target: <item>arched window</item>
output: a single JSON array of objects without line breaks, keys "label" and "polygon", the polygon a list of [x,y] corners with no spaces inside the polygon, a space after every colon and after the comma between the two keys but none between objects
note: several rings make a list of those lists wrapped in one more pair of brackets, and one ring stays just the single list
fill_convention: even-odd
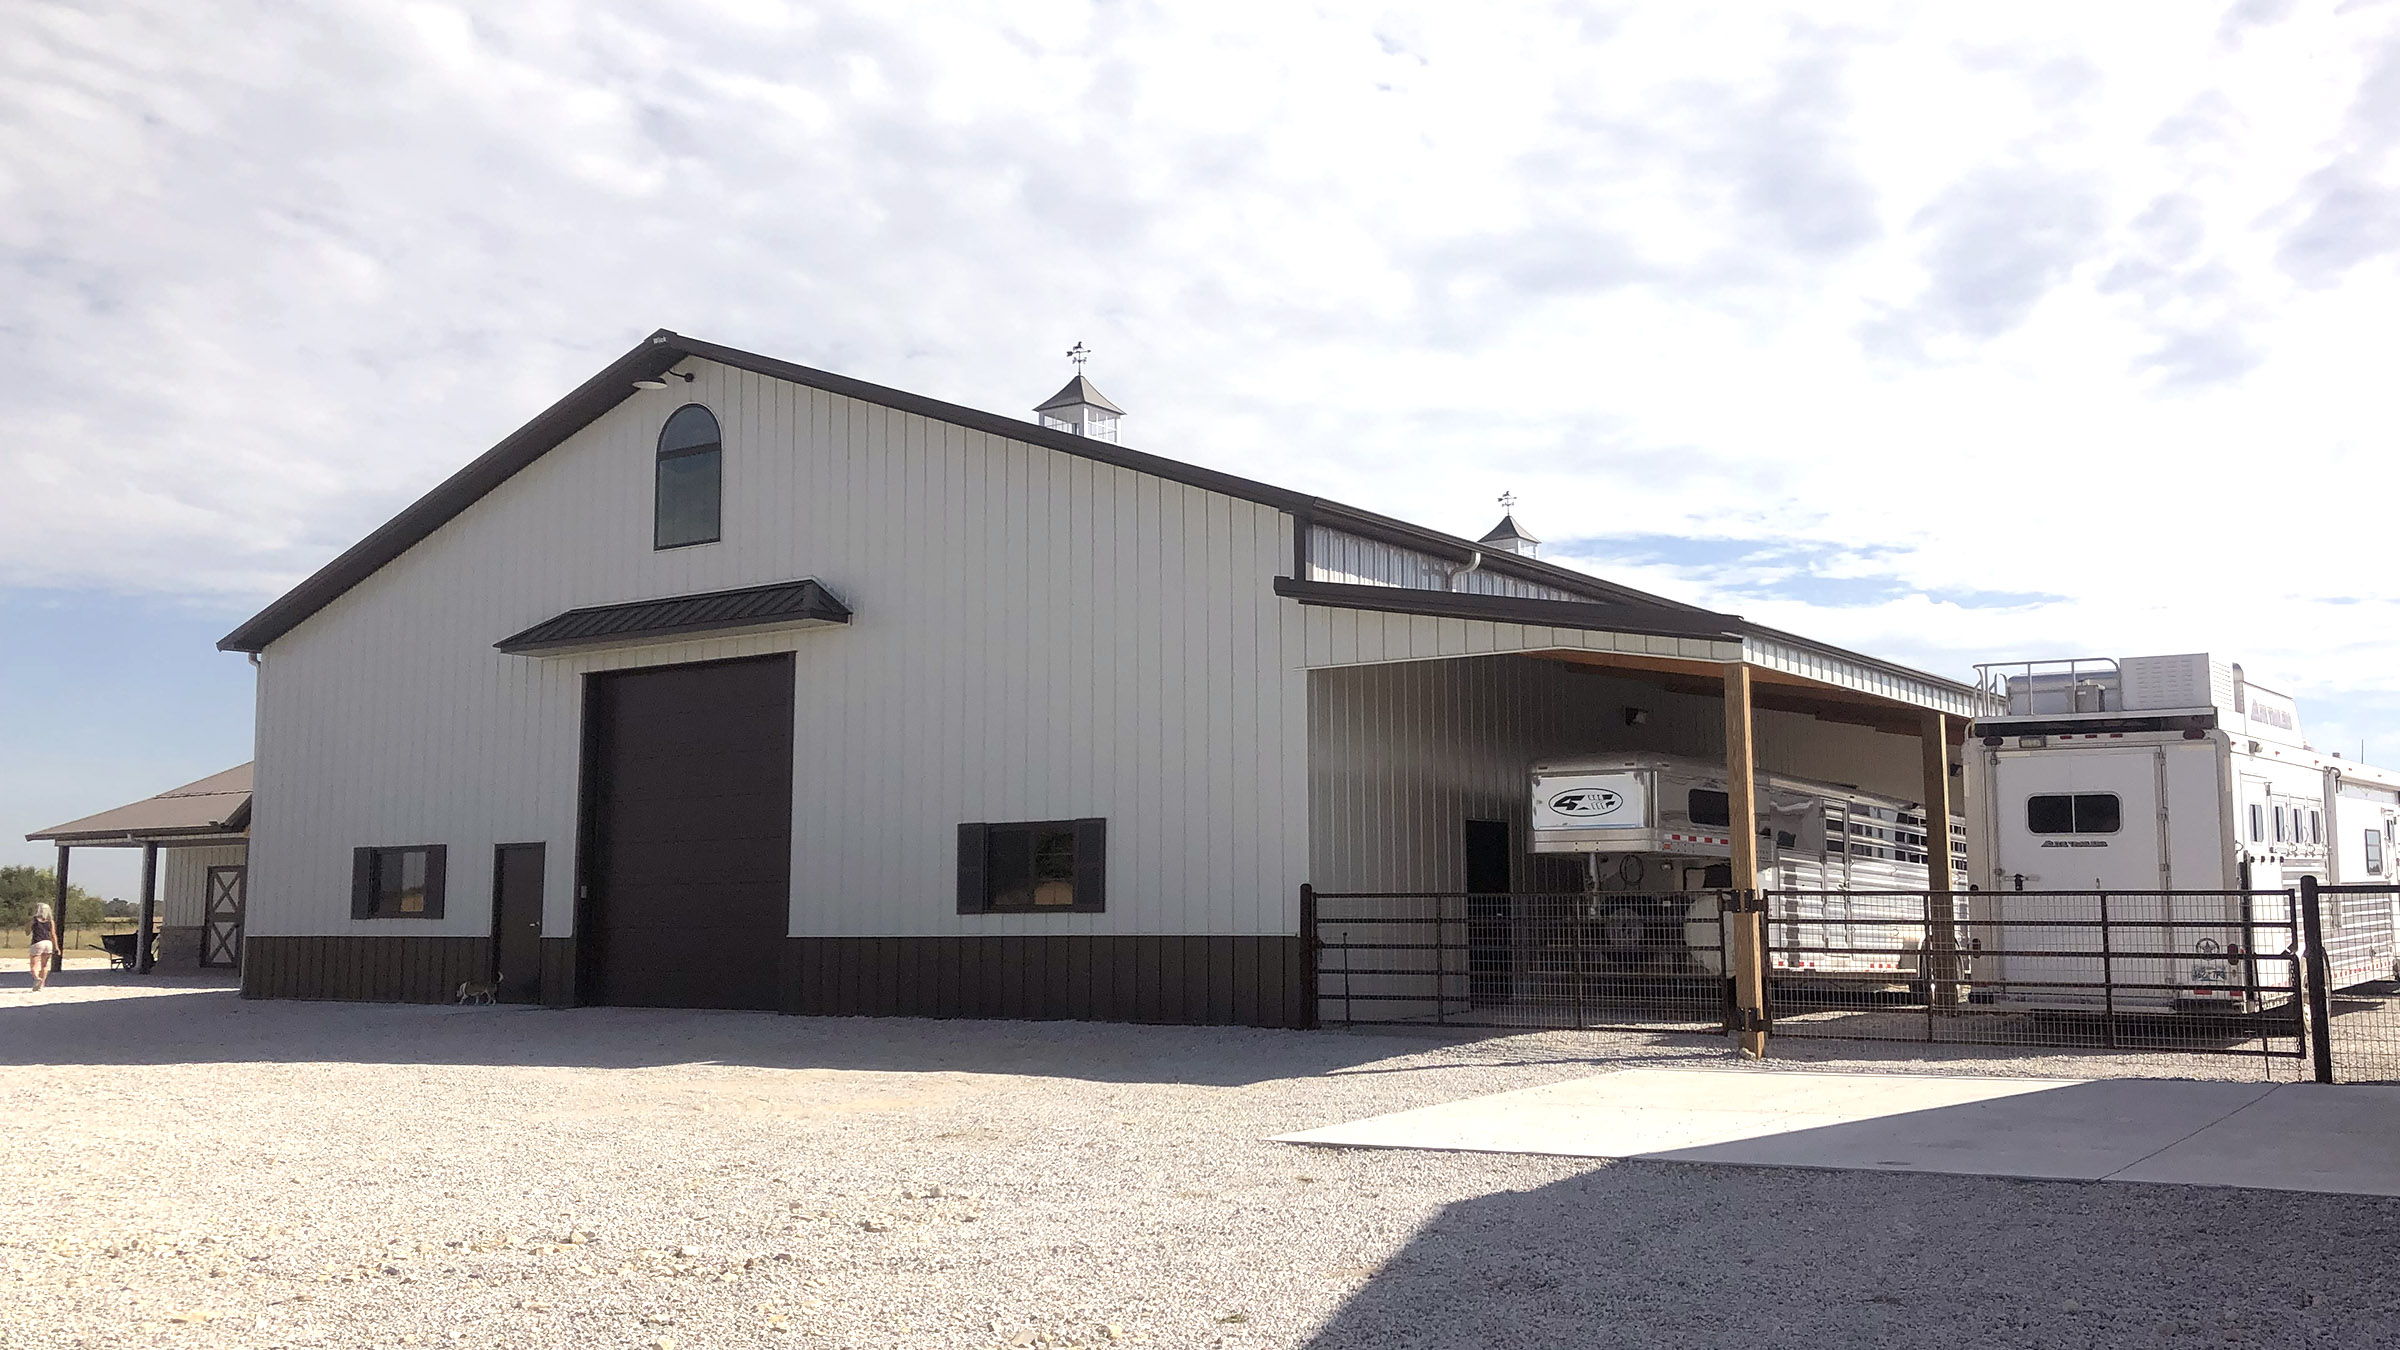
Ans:
[{"label": "arched window", "polygon": [[710,411],[696,403],[678,408],[667,420],[659,436],[656,464],[654,549],[665,549],[719,541],[721,535],[722,447],[719,423]]}]

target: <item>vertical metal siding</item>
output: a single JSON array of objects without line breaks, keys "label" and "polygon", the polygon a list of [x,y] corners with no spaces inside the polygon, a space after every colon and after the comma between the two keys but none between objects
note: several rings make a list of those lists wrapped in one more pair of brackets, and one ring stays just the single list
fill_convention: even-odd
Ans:
[{"label": "vertical metal siding", "polygon": [[[1615,751],[1642,751],[1716,758],[1724,753],[1721,701],[1528,655],[1494,656],[1313,670],[1308,674],[1312,882],[1325,891],[1444,890],[1464,885],[1463,822],[1469,818],[1508,820],[1520,855],[1528,844],[1531,764],[1538,759]],[[1848,783],[1908,799],[1920,793],[1918,740],[1786,711],[1757,712],[1757,761],[1762,770]],[[1650,712],[1644,726],[1624,725],[1627,706]],[[1520,856],[1516,883],[1527,884]]]},{"label": "vertical metal siding", "polygon": [[1746,659],[1759,666],[1964,717],[1992,714],[2001,708],[1999,701],[1968,688],[1941,685],[1899,670],[1794,645],[1771,638],[1753,635],[1745,639]]},{"label": "vertical metal siding", "polygon": [[1384,586],[1522,598],[1572,600],[1588,598],[1566,590],[1488,570],[1461,573],[1459,562],[1322,526],[1310,528],[1310,580]]},{"label": "vertical metal siding", "polygon": [[[1303,676],[1295,608],[1271,592],[1290,555],[1289,520],[1275,509],[764,377],[693,362],[697,382],[620,405],[269,648],[260,671],[258,780],[250,927],[255,934],[472,935],[489,930],[491,847],[506,841],[550,844],[544,928],[554,938],[571,931],[582,676],[598,669],[793,651],[797,667],[793,934],[1292,933],[1306,858]],[[497,638],[572,607],[798,578],[819,577],[856,615],[846,628],[698,640],[539,660],[493,652]],[[1110,900],[1106,914],[962,916],[954,912],[954,830],[958,821],[1086,817],[1111,818]],[[686,400],[709,405],[725,430],[725,542],[665,552],[650,549],[653,446],[662,419]],[[348,920],[349,852],[355,845],[448,843],[450,892],[442,921]]]},{"label": "vertical metal siding", "polygon": [[246,846],[233,844],[202,847],[163,848],[160,860],[160,923],[168,927],[198,927],[205,921],[206,872],[210,867],[243,865],[247,854]]},{"label": "vertical metal siding", "polygon": [[1739,661],[1742,649],[1739,641],[1684,637],[1666,637],[1477,620],[1386,613],[1327,606],[1299,607],[1305,636],[1301,657],[1310,668],[1318,668],[1437,659],[1451,656],[1503,652],[1564,651],[1623,652],[1713,663]]}]

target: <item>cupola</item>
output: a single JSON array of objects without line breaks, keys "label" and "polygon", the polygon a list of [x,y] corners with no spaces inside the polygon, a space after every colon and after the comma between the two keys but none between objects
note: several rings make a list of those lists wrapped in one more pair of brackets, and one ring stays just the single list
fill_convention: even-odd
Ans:
[{"label": "cupola", "polygon": [[1514,494],[1504,494],[1500,500],[1504,508],[1504,515],[1500,522],[1477,542],[1493,550],[1510,552],[1530,557],[1536,555],[1540,541],[1522,529],[1513,518]]},{"label": "cupola", "polygon": [[1035,409],[1037,419],[1046,427],[1113,443],[1118,439],[1118,422],[1124,411],[1108,399],[1080,372],[1090,351],[1079,342],[1068,354],[1077,366],[1077,374],[1052,398]]}]

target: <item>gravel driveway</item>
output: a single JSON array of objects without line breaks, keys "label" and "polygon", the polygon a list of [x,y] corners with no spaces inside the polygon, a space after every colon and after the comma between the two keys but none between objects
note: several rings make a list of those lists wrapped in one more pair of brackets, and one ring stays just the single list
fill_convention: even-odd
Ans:
[{"label": "gravel driveway", "polygon": [[[2400,1336],[2400,1202],[2269,1193],[1298,1148],[1261,1142],[1266,1134],[1644,1063],[1723,1061],[1715,1039],[1551,1034],[1491,1037],[774,1017],[754,1014],[244,1003],[214,984],[82,974],[46,995],[0,991],[0,1188],[0,1345],[333,1346],[1305,1346],[2390,1345]],[[1977,1070],[2090,1075],[2093,1060],[1969,1061]],[[2196,1061],[2214,1073],[2256,1077],[2255,1063]]]}]

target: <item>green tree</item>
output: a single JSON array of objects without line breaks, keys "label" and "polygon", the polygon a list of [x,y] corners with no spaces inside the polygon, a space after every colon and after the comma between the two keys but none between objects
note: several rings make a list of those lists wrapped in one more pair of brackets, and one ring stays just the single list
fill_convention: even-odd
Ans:
[{"label": "green tree", "polygon": [[[12,932],[26,928],[36,903],[53,903],[56,891],[56,873],[50,869],[27,866],[0,866],[0,927]],[[103,917],[104,901],[79,887],[69,885],[66,920],[76,926],[98,925]]]}]

